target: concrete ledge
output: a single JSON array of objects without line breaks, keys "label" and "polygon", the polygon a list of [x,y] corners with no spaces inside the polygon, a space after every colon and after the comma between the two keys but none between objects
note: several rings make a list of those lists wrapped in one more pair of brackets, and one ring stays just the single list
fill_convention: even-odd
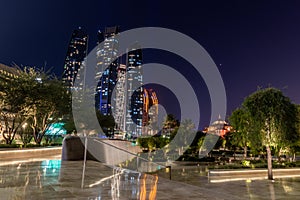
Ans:
[{"label": "concrete ledge", "polygon": [[[141,151],[140,147],[130,145],[132,143],[128,141],[117,140],[113,140],[87,137],[87,160],[93,160],[98,161],[104,163],[108,165],[114,165],[119,164],[127,160],[129,160],[137,156],[137,153]],[[84,160],[84,149],[85,137],[69,136],[64,139],[63,143],[62,154],[62,160],[67,161]]]},{"label": "concrete ledge", "polygon": [[1,150],[0,153],[0,161],[13,160],[15,160],[27,158],[31,158],[44,157],[61,155],[62,147],[43,147],[45,148],[41,148],[23,149],[19,149],[5,150]]},{"label": "concrete ledge", "polygon": [[[267,169],[260,169],[246,170],[243,169],[239,170],[210,170],[208,173],[208,177],[210,182],[224,182],[231,181],[248,180],[267,179]],[[300,177],[300,168],[290,168],[288,169],[273,169],[273,175],[274,179],[279,178]]]},{"label": "concrete ledge", "polygon": [[[62,153],[62,158],[60,158],[64,161],[73,161],[84,160],[84,148],[85,150],[84,143],[84,139],[86,138],[75,136],[68,136],[63,139]],[[93,157],[89,151],[87,151],[87,160],[90,160],[99,161]],[[88,148],[89,148],[91,140],[90,142],[89,140],[89,144]]]}]

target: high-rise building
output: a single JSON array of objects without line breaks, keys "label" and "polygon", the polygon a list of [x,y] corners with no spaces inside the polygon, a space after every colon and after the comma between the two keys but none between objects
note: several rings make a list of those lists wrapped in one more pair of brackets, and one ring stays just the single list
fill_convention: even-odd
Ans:
[{"label": "high-rise building", "polygon": [[74,84],[75,80],[83,62],[87,55],[88,37],[88,36],[79,26],[79,28],[73,31],[68,47],[67,54],[65,59],[63,75],[62,74],[62,79],[66,86],[70,89],[74,86]]},{"label": "high-rise building", "polygon": [[95,107],[104,115],[111,115],[112,110],[111,110],[115,103],[112,97],[112,93],[117,81],[117,70],[119,65],[118,54],[118,41],[117,36],[120,31],[118,25],[113,27],[106,27],[104,33],[99,31],[97,37],[98,35],[98,43],[96,55],[97,62],[96,73],[95,77],[98,84],[97,84],[95,100],[96,100]]},{"label": "high-rise building", "polygon": [[157,133],[158,129],[158,99],[156,94],[154,90],[152,89],[148,89],[144,88],[143,97],[143,135],[153,135]]},{"label": "high-rise building", "polygon": [[[97,83],[95,94],[95,107],[104,115],[113,115],[117,125],[116,130],[124,134],[125,131],[127,137],[137,137],[142,135],[144,100],[143,96],[144,92],[142,78],[142,49],[137,43],[132,45],[127,51],[125,55],[119,58],[118,51],[119,45],[118,36],[120,32],[120,28],[117,25],[112,27],[106,27],[104,32],[98,31],[97,36],[98,39],[96,53],[96,64],[95,79]],[[84,65],[87,52],[87,48],[88,36],[79,28],[73,32],[69,45],[64,67],[63,80],[68,87],[70,88],[74,87],[75,78],[80,78],[78,75],[82,65]],[[126,56],[126,61],[121,65],[121,58],[125,59]],[[112,96],[115,88],[116,95]],[[152,98],[152,92],[148,98]],[[152,114],[148,112],[147,115]]]},{"label": "high-rise building", "polygon": [[136,137],[142,135],[142,129],[143,107],[143,95],[142,64],[142,49],[138,44],[134,44],[127,52],[127,84],[126,82],[127,96],[126,101],[128,106],[126,110],[126,129],[125,127],[126,132],[129,137]]},{"label": "high-rise building", "polygon": [[122,64],[120,64],[120,66],[118,68],[118,75],[116,87],[116,101],[114,113],[114,117],[116,125],[115,129],[115,133],[118,134],[123,135],[125,130],[125,126],[126,106],[126,99],[127,95],[126,91],[126,65]]}]

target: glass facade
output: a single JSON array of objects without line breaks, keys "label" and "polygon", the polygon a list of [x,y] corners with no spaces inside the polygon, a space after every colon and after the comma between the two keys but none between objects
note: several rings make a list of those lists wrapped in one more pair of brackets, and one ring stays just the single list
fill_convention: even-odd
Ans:
[{"label": "glass facade", "polygon": [[113,27],[106,27],[104,33],[98,31],[97,38],[98,36],[98,43],[96,57],[97,61],[96,72],[96,76],[95,76],[97,83],[95,102],[96,101],[95,105],[98,110],[104,115],[111,115],[112,110],[111,109],[115,106],[115,102],[112,98],[112,93],[117,81],[117,70],[119,65],[118,52],[118,43],[117,36],[119,33],[119,29],[118,25]]},{"label": "glass facade", "polygon": [[74,83],[76,78],[79,71],[83,62],[87,55],[88,36],[79,26],[79,28],[73,31],[70,41],[68,46],[67,53],[64,64],[64,69],[62,77],[62,79],[66,86],[70,89],[74,86]]},{"label": "glass facade", "polygon": [[138,44],[134,44],[127,52],[127,81],[126,85],[127,91],[127,98],[126,121],[126,132],[129,137],[137,137],[142,135],[142,129],[143,107],[143,95],[142,64],[142,49]]},{"label": "glass facade", "polygon": [[144,88],[143,93],[143,135],[153,135],[157,133],[158,129],[158,99],[156,94],[154,90],[152,89],[148,89]]},{"label": "glass facade", "polygon": [[114,118],[116,123],[115,132],[115,133],[120,135],[122,139],[123,138],[124,138],[125,125],[126,107],[126,100],[125,98],[127,97],[126,88],[126,65],[122,64],[120,64],[120,66],[118,68],[118,75],[116,87],[116,103],[114,113]]},{"label": "glass facade", "polygon": [[[95,79],[97,84],[95,94],[95,107],[104,115],[113,115],[116,123],[115,131],[123,134],[123,136],[128,138],[141,136],[143,131],[144,94],[142,74],[142,48],[136,43],[131,46],[123,56],[119,57],[119,45],[118,36],[120,32],[120,28],[117,25],[112,27],[105,27],[104,32],[98,31],[97,36],[96,63]],[[63,81],[70,89],[74,88],[74,84],[75,78],[81,78],[77,75],[80,70],[82,65],[85,65],[85,59],[87,55],[88,35],[80,28],[73,31],[69,44],[64,66]],[[116,95],[112,96],[115,88]]]}]

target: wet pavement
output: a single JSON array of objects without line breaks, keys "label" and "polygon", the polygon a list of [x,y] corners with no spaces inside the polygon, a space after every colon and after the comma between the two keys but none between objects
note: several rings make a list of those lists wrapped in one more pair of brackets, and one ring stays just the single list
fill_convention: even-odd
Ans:
[{"label": "wet pavement", "polygon": [[116,200],[141,199],[141,200],[152,199],[233,199],[299,199],[300,195],[300,178],[277,179],[274,183],[266,180],[224,182],[220,183],[210,183],[206,175],[208,170],[204,167],[198,166],[188,167],[174,167],[172,170],[172,180],[168,180],[169,169],[162,169],[158,174],[146,174],[117,168],[113,169],[98,162],[92,161],[87,161],[86,168],[83,181],[83,161],[62,161],[56,157],[46,160],[37,160],[26,162],[0,162],[0,199],[11,199],[15,200],[28,199],[102,199],[112,199]]}]

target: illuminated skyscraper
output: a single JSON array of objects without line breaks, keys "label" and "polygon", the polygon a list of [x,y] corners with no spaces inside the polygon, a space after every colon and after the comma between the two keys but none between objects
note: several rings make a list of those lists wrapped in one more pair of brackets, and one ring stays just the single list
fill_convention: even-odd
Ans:
[{"label": "illuminated skyscraper", "polygon": [[120,65],[118,68],[118,75],[116,87],[116,101],[114,113],[114,117],[116,124],[116,128],[115,126],[116,132],[117,134],[118,132],[121,136],[123,134],[125,130],[125,126],[126,106],[126,99],[125,99],[127,96],[126,91],[126,65],[120,64]]},{"label": "illuminated skyscraper", "polygon": [[126,101],[128,106],[126,110],[127,111],[126,116],[126,132],[129,137],[133,135],[133,137],[142,135],[142,129],[143,107],[143,89],[142,84],[143,86],[142,73],[142,50],[140,46],[136,44],[134,44],[127,53],[127,75],[126,82],[127,96]]},{"label": "illuminated skyscraper", "polygon": [[[118,54],[118,43],[117,36],[119,33],[119,29],[118,25],[113,27],[106,27],[104,33],[99,31],[97,37],[98,35],[98,46],[97,53],[96,57],[97,57],[96,80],[98,82],[96,90],[96,95],[95,99],[96,101],[95,105],[98,110],[104,115],[111,115],[111,109],[115,103],[113,99],[111,99],[113,90],[116,84],[117,76],[117,70],[119,65]],[[103,41],[103,45],[99,45],[102,43]]]},{"label": "illuminated skyscraper", "polygon": [[[126,132],[128,138],[142,135],[143,117],[143,101],[142,58],[142,52],[141,48],[137,43],[131,46],[123,57],[126,60],[124,64],[120,64],[120,59],[118,53],[119,44],[118,35],[120,31],[118,26],[106,27],[104,32],[98,31],[97,35],[98,39],[98,45],[96,51],[96,73],[95,77],[97,84],[95,95],[95,107],[104,115],[111,115],[114,109],[114,116],[117,125],[116,129],[122,132]],[[70,89],[74,86],[75,79],[81,77],[76,77],[87,55],[87,49],[88,35],[79,28],[73,32],[69,45],[64,67],[63,80]],[[116,86],[116,95],[114,100],[113,98],[113,91]]]},{"label": "illuminated skyscraper", "polygon": [[67,54],[65,59],[63,75],[62,74],[62,79],[65,84],[69,89],[73,87],[77,75],[84,60],[87,55],[88,36],[79,26],[79,28],[73,31],[68,47]]},{"label": "illuminated skyscraper", "polygon": [[144,87],[143,98],[143,135],[153,135],[157,133],[158,129],[158,100],[155,91],[152,89],[145,89]]}]

